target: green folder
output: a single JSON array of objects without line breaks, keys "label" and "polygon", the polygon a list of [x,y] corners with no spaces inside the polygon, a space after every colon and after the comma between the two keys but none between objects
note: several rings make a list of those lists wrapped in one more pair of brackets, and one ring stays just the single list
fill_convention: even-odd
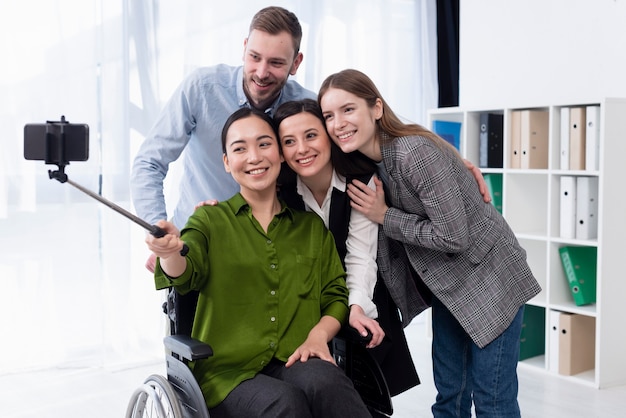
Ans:
[{"label": "green folder", "polygon": [[525,359],[545,354],[545,308],[527,304],[525,306],[520,341],[520,346],[519,359],[520,361]]},{"label": "green folder", "polygon": [[483,176],[489,192],[492,198],[492,202],[496,209],[502,214],[502,188],[503,190],[502,181],[502,174],[492,173],[487,173],[483,175]]},{"label": "green folder", "polygon": [[596,303],[596,282],[597,260],[597,248],[593,247],[577,246],[564,246],[559,249],[560,256],[562,264],[575,304],[579,306]]}]

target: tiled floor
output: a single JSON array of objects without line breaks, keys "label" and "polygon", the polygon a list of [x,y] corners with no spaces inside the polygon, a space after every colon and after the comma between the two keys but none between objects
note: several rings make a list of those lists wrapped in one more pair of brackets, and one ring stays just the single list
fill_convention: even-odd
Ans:
[{"label": "tiled floor", "polygon": [[[126,369],[58,369],[0,376],[0,417],[11,418],[50,418],[54,417],[71,418],[115,418],[124,416],[127,401],[135,389],[149,374],[164,374],[164,362],[156,359],[147,363]],[[523,366],[519,368],[520,384],[519,399],[523,417],[551,418],[570,417],[591,418],[611,418],[623,417],[626,409],[626,386],[599,390]],[[435,396],[430,367],[430,345],[422,322],[407,327],[407,334],[422,384],[394,398],[394,418],[431,417],[430,408]]]}]

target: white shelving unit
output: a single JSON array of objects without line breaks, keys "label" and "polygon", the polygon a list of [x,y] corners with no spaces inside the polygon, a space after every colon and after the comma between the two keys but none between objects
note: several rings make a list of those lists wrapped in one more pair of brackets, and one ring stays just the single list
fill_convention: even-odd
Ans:
[{"label": "white shelving unit", "polygon": [[[528,303],[546,309],[545,337],[545,355],[534,357],[519,363],[525,366],[541,368],[550,373],[555,373],[549,363],[549,313],[553,310],[584,315],[596,318],[595,344],[595,369],[575,375],[562,377],[598,388],[626,384],[626,223],[626,99],[608,98],[591,102],[554,104],[540,104],[536,106],[485,109],[441,108],[428,111],[429,128],[434,120],[461,122],[460,152],[463,156],[478,165],[479,160],[479,128],[480,114],[486,112],[504,114],[503,140],[504,168],[482,168],[483,173],[502,173],[503,192],[502,213],[516,234],[521,244],[525,249],[530,267],[544,290]],[[599,171],[560,170],[560,129],[561,107],[600,105],[600,156]],[[597,176],[599,181],[598,224],[598,237],[593,240],[564,239],[559,236],[560,218],[560,176]],[[549,111],[549,148],[548,167],[544,169],[522,169],[510,167],[510,147],[511,115],[513,111],[527,109]],[[591,305],[577,306],[574,302],[560,261],[559,248],[566,245],[591,246],[597,248],[597,302]]]}]

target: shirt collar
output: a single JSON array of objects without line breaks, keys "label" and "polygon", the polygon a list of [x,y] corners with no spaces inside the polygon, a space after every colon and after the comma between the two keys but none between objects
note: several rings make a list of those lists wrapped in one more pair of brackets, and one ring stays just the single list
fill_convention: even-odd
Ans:
[{"label": "shirt collar", "polygon": [[[246,94],[243,88],[243,76],[244,78],[243,66],[240,66],[237,71],[236,92],[237,90],[238,103],[240,107],[252,107]],[[273,102],[270,107],[264,110],[265,113],[269,113],[273,118],[273,114],[278,104],[281,103],[281,99],[283,95],[283,89],[281,89],[279,94],[277,98]]]},{"label": "shirt collar", "polygon": [[[330,187],[327,195],[331,192],[333,188],[337,189],[342,192],[346,191],[346,178],[340,175],[333,169]],[[310,194],[310,191],[306,185],[302,181],[300,176],[297,176],[296,183],[297,181],[297,192],[301,197],[306,193]]]},{"label": "shirt collar", "polygon": [[[247,202],[239,192],[227,201],[227,203],[235,215],[237,215],[244,211],[246,212],[249,210],[249,206]],[[288,207],[285,202],[281,198],[280,202],[281,206],[281,210],[277,216],[281,216],[286,215],[292,222],[294,219],[294,214],[292,209]]]},{"label": "shirt collar", "polygon": [[340,175],[333,169],[333,176],[331,182],[331,187],[335,188],[343,192],[347,191],[346,190],[346,178]]}]

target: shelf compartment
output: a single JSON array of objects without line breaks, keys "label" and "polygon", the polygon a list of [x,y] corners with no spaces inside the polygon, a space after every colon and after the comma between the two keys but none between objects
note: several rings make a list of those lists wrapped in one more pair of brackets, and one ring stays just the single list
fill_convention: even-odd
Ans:
[{"label": "shelf compartment", "polygon": [[546,208],[548,203],[548,177],[547,173],[541,172],[534,173],[530,172],[516,173],[507,172],[504,177],[503,183],[503,187],[506,192],[503,198],[503,212],[504,216],[511,227],[517,234],[534,235],[541,237],[546,237],[548,232],[548,217],[546,212]]}]

